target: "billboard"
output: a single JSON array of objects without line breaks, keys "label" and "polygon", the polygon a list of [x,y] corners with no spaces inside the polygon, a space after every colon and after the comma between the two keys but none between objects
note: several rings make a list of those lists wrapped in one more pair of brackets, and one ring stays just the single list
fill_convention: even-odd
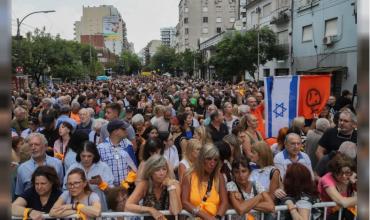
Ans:
[{"label": "billboard", "polygon": [[120,37],[119,30],[120,29],[119,27],[121,19],[117,16],[107,16],[103,17],[103,34],[106,40],[119,40],[119,35]]}]

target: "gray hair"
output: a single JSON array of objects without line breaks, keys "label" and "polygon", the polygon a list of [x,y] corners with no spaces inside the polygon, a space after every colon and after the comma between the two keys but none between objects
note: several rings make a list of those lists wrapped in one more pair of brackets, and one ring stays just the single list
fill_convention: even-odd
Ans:
[{"label": "gray hair", "polygon": [[319,118],[316,122],[316,129],[322,132],[324,132],[330,127],[330,123],[328,119],[324,118]]},{"label": "gray hair", "polygon": [[80,104],[77,102],[73,101],[71,104],[71,108],[80,108]]},{"label": "gray hair", "polygon": [[89,110],[88,111],[90,115],[90,117],[94,117],[95,113],[94,109],[90,107],[89,107],[85,109]]},{"label": "gray hair", "polygon": [[351,158],[351,159],[355,159],[357,156],[357,145],[354,143],[350,141],[344,141],[340,146],[338,150],[339,152]]},{"label": "gray hair", "polygon": [[239,106],[238,105],[238,109],[239,113],[246,113],[250,112],[250,107],[247,105],[243,104]]},{"label": "gray hair", "polygon": [[50,98],[43,98],[42,101],[43,104],[47,104],[50,108],[52,106],[53,102]]},{"label": "gray hair", "polygon": [[23,113],[27,113],[27,111],[22,107],[19,106],[14,109],[14,114],[17,114],[15,115]]},{"label": "gray hair", "polygon": [[285,143],[287,143],[289,139],[289,138],[294,136],[300,138],[298,139],[302,140],[300,135],[299,135],[296,133],[290,132],[292,133],[288,133],[285,138]]},{"label": "gray hair", "polygon": [[100,118],[93,120],[92,127],[93,130],[95,130],[99,129],[105,125],[109,124],[108,123],[108,121],[104,119]]},{"label": "gray hair", "polygon": [[30,139],[35,137],[39,138],[44,146],[47,146],[48,144],[48,142],[44,135],[40,133],[36,132],[33,132],[35,133],[31,133],[26,139],[27,144],[28,143]]},{"label": "gray hair", "polygon": [[341,114],[345,114],[349,115],[353,123],[357,124],[357,116],[350,110],[346,111],[348,110],[343,110],[345,111],[341,111],[340,116]]},{"label": "gray hair", "polygon": [[135,114],[132,118],[132,124],[144,123],[145,119],[144,121],[144,118],[142,114]]}]

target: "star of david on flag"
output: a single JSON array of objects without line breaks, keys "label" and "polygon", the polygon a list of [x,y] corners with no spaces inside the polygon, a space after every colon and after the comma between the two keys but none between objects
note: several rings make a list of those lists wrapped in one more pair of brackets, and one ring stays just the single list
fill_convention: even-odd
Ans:
[{"label": "star of david on flag", "polygon": [[265,125],[266,137],[277,137],[279,130],[284,127],[290,127],[292,120],[298,116],[303,116],[307,119],[311,119],[314,113],[319,114],[325,105],[330,95],[330,75],[289,75],[285,76],[279,76],[265,77],[264,81],[265,93],[265,98],[264,102],[265,106]]}]

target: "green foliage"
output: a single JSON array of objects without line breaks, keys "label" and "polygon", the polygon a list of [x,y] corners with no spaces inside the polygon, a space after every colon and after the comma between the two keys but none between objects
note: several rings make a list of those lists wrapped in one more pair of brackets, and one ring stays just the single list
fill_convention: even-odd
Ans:
[{"label": "green foliage", "polygon": [[121,63],[123,68],[123,72],[127,74],[136,73],[134,72],[139,72],[141,68],[141,63],[139,58],[136,54],[129,51],[124,51],[121,55]]},{"label": "green foliage", "polygon": [[173,73],[178,63],[177,58],[175,51],[175,49],[164,45],[161,45],[158,49],[156,53],[151,57],[149,66],[151,69],[158,70],[162,73],[168,72]]},{"label": "green foliage", "polygon": [[89,73],[92,77],[103,70],[102,65],[97,62],[97,55],[96,50],[88,45],[83,45],[77,42],[64,40],[58,36],[54,37],[47,33],[43,30],[36,29],[32,35],[32,37],[29,33],[28,37],[20,40],[13,39],[12,44],[12,67],[14,73],[17,66],[22,66],[25,74],[30,74],[39,86],[42,75],[58,77],[71,80],[85,78]]},{"label": "green foliage", "polygon": [[[210,64],[215,66],[216,71],[223,79],[232,79],[233,76],[242,76],[246,70],[250,73],[254,73],[257,69],[258,61],[258,31],[259,31],[259,50],[260,64],[263,65],[268,61],[274,58],[281,59],[285,59],[286,53],[281,46],[277,45],[277,38],[275,33],[267,27],[264,27],[258,30],[256,29],[251,30],[244,33],[237,32],[228,34],[221,42],[216,45],[215,55],[214,53],[210,60]],[[250,75],[254,78],[253,74]]]}]

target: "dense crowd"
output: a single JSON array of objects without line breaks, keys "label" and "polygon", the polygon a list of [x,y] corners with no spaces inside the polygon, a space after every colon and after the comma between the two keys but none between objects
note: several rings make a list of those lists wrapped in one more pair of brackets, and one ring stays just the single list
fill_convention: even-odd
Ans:
[{"label": "dense crowd", "polygon": [[[163,77],[142,77],[124,76],[106,82],[62,83],[47,87],[32,87],[12,92],[12,164],[13,175],[12,194],[13,198],[12,215],[34,219],[42,219],[42,213],[48,213],[51,217],[62,218],[76,213],[82,219],[98,217],[104,211],[126,211],[151,214],[146,219],[171,219],[183,209],[202,219],[223,219],[227,209],[235,209],[238,214],[235,219],[259,219],[261,212],[268,219],[276,219],[275,205],[287,205],[288,209],[282,216],[286,219],[319,219],[323,217],[322,211],[311,207],[319,201],[334,201],[338,205],[328,209],[328,219],[338,219],[338,209],[343,208],[343,219],[350,220],[356,216],[357,197],[356,193],[357,119],[351,100],[351,93],[345,89],[340,97],[330,96],[324,109],[314,119],[294,118],[289,127],[282,127],[276,137],[265,137],[264,104],[264,89],[251,82],[232,83]],[[172,216],[165,216],[158,210],[169,210]]]}]

